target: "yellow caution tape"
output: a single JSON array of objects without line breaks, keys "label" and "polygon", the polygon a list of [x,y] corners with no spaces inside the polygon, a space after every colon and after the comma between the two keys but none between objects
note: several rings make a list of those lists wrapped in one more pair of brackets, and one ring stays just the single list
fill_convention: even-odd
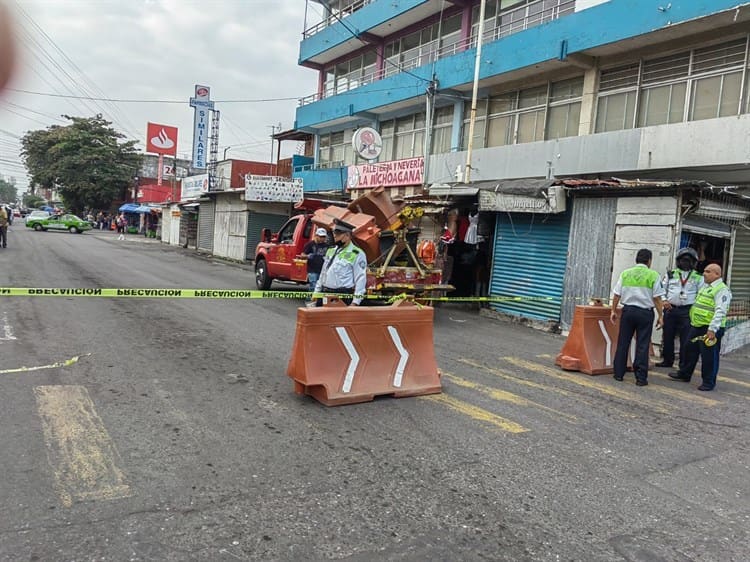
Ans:
[{"label": "yellow caution tape", "polygon": [[[211,299],[315,299],[324,297],[352,298],[352,294],[315,293],[308,291],[268,291],[245,289],[190,289],[168,288],[64,288],[58,287],[36,288],[0,287],[0,297],[60,297],[149,298],[188,298]],[[545,301],[560,303],[564,300],[560,297],[528,296],[485,296],[463,297],[432,296],[427,293],[418,295],[402,293],[394,295],[363,295],[362,298],[372,300],[384,300],[389,302],[405,299],[417,299],[422,302],[500,302]]]}]

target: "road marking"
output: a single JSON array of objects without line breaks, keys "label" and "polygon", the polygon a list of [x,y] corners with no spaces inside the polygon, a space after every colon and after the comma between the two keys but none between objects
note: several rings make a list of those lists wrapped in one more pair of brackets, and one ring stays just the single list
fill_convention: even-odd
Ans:
[{"label": "road marking", "polygon": [[79,356],[75,356],[69,359],[51,364],[31,367],[27,367],[23,366],[18,368],[0,370],[0,374],[4,374],[26,372],[63,367],[72,365],[76,363],[83,357],[91,355],[90,353]]},{"label": "road marking", "polygon": [[589,379],[576,374],[562,375],[556,370],[549,367],[514,357],[504,357],[503,359],[508,362],[519,367],[554,378],[582,386],[622,400],[639,402],[649,406],[662,413],[668,413],[674,409],[674,405],[657,400],[649,399],[643,396],[624,391]]},{"label": "road marking", "polygon": [[[705,406],[714,407],[722,402],[705,396],[701,394],[691,393],[695,389],[684,383],[674,383],[669,379],[673,387],[658,386],[654,385],[649,385],[649,389],[678,399],[699,403]],[[649,373],[649,379],[656,374],[659,379],[668,379],[668,377],[654,373]]]},{"label": "road marking", "polygon": [[721,394],[722,394],[744,399],[746,400],[750,400],[750,396],[724,391],[722,389]]},{"label": "road marking", "polygon": [[419,397],[421,398],[441,403],[451,409],[468,416],[476,420],[489,423],[509,433],[520,433],[527,432],[528,429],[512,421],[492,413],[488,411],[451,397],[444,393],[440,394]]},{"label": "road marking", "polygon": [[[587,398],[576,392],[572,392],[564,389],[539,383],[521,378],[499,369],[480,364],[468,359],[460,358],[457,361],[483,370],[495,376],[509,380],[515,383],[548,392],[556,393],[568,397],[570,397],[576,401],[592,405],[598,404],[594,400]],[[637,413],[627,410],[620,409],[617,405],[608,405],[607,409],[609,413],[616,412],[627,418],[634,418],[638,417]]]},{"label": "road marking", "polygon": [[132,495],[122,472],[118,467],[119,455],[116,448],[96,411],[87,391],[83,386],[35,386],[34,391],[46,445],[48,461],[55,475],[56,487],[63,505],[69,508],[74,501],[97,500],[108,500],[126,497]]},{"label": "road marking", "polygon": [[335,329],[340,339],[345,347],[350,359],[346,374],[342,388],[342,393],[349,393],[353,382],[354,375],[358,365],[360,358],[353,343],[350,338],[348,333],[344,327],[336,327]]},{"label": "road marking", "polygon": [[403,345],[398,332],[396,328],[392,326],[388,326],[387,328],[391,338],[400,355],[393,382],[393,386],[397,387],[401,387],[404,370],[409,358],[409,353]]},{"label": "road marking", "polygon": [[603,320],[599,320],[598,323],[601,332],[606,342],[605,361],[605,366],[610,366],[612,363],[611,358],[611,354],[612,342],[610,337],[604,324]]},{"label": "road marking", "polygon": [[538,358],[542,358],[551,359],[554,357],[552,355],[548,354],[540,354],[535,356]]},{"label": "road marking", "polygon": [[3,314],[3,335],[0,336],[0,341],[10,341],[18,339],[13,335],[13,331],[12,326],[8,323],[7,314],[5,311]]},{"label": "road marking", "polygon": [[443,371],[441,375],[459,386],[475,390],[490,397],[495,400],[508,402],[520,406],[534,407],[561,417],[570,423],[578,423],[578,419],[576,416],[559,411],[545,406],[513,393],[485,386],[462,378],[456,375]]}]

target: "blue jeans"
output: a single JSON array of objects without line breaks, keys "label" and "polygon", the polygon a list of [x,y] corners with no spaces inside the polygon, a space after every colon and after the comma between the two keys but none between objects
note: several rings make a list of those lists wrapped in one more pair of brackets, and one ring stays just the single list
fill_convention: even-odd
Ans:
[{"label": "blue jeans", "polygon": [[316,285],[320,275],[319,273],[309,272],[307,274],[307,278],[309,287],[309,291],[314,291]]}]

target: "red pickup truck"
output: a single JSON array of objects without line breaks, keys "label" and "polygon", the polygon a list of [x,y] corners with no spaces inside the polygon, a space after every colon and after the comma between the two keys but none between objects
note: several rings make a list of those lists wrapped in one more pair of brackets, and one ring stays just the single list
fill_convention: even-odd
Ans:
[{"label": "red pickup truck", "polygon": [[290,218],[277,234],[272,234],[269,228],[263,228],[261,240],[256,249],[255,268],[256,286],[262,290],[266,290],[270,287],[273,280],[285,280],[306,283],[307,279],[307,259],[299,257],[306,243],[310,241],[314,226],[310,214],[300,214]]}]

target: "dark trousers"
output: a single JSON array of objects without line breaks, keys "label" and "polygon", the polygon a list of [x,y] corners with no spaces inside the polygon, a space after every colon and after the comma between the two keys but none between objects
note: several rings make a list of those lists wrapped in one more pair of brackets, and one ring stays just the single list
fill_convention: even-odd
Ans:
[{"label": "dark trousers", "polygon": [[662,356],[663,362],[671,366],[674,362],[675,358],[674,341],[676,336],[680,338],[679,359],[679,364],[681,369],[684,365],[685,357],[685,349],[689,339],[690,325],[689,313],[690,305],[674,307],[664,311],[663,342]]},{"label": "dark trousers", "polygon": [[614,375],[618,377],[623,377],[626,371],[630,343],[635,333],[636,339],[636,349],[633,367],[636,380],[647,381],[649,361],[649,350],[654,318],[654,309],[646,309],[634,306],[624,306],[621,315],[617,347],[613,363]]},{"label": "dark trousers", "polygon": [[[323,293],[339,294],[343,294],[354,295],[354,288],[333,288],[323,287],[322,290]],[[353,299],[353,295],[352,297],[339,297],[341,301],[348,305],[350,305]],[[322,299],[318,299],[315,306],[320,307],[324,305]]]},{"label": "dark trousers", "polygon": [[[684,378],[689,380],[692,376],[699,358],[701,359],[701,372],[703,385],[713,389],[715,386],[719,367],[719,363],[721,343],[725,330],[724,328],[720,328],[716,333],[717,343],[712,346],[706,346],[702,339],[708,330],[708,326],[703,326],[699,327],[691,326],[689,334],[689,341],[686,347],[685,366],[680,368],[679,375]],[[701,338],[697,341],[691,341],[696,338]]]},{"label": "dark trousers", "polygon": [[7,247],[7,234],[8,226],[6,225],[4,226],[0,226],[0,246],[5,247]]}]

